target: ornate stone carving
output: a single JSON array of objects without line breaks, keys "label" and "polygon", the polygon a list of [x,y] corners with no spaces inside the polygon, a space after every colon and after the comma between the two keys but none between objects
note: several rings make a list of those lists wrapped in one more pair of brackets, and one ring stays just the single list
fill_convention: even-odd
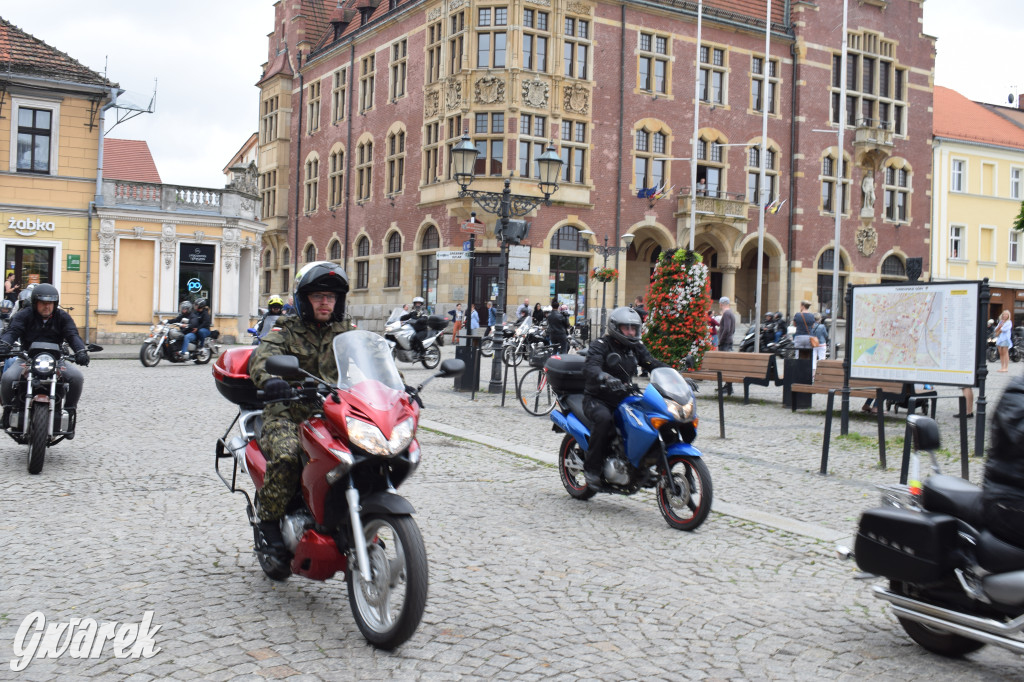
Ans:
[{"label": "ornate stone carving", "polygon": [[173,266],[177,247],[177,242],[175,225],[166,223],[162,225],[162,230],[160,244],[163,265],[165,269],[169,269]]},{"label": "ornate stone carving", "polygon": [[449,11],[453,11],[461,7],[466,4],[467,4],[467,0],[452,0],[449,4]]},{"label": "ornate stone carving", "polygon": [[877,247],[878,243],[878,238],[877,231],[870,225],[864,225],[856,232],[856,242],[858,250],[863,256],[869,256],[873,254]]},{"label": "ornate stone carving", "polygon": [[221,255],[224,265],[225,271],[230,273],[238,265],[240,254],[240,230],[237,228],[223,228],[222,235]]},{"label": "ornate stone carving", "polygon": [[141,226],[136,226],[132,228],[132,231],[135,239],[140,239],[144,236],[145,232],[145,228]]},{"label": "ornate stone carving", "polygon": [[564,101],[563,108],[570,113],[583,114],[587,114],[589,110],[589,90],[580,83],[564,86]]},{"label": "ornate stone carving", "polygon": [[462,84],[460,80],[456,79],[452,79],[447,83],[445,103],[448,110],[456,109],[462,106]]},{"label": "ornate stone carving", "polygon": [[427,91],[425,95],[424,104],[424,114],[426,118],[432,118],[438,116],[440,113],[440,94],[438,90]]},{"label": "ornate stone carving", "polygon": [[522,87],[522,100],[525,105],[536,108],[547,108],[548,104],[550,88],[549,84],[538,79],[523,82]]},{"label": "ornate stone carving", "polygon": [[504,79],[493,76],[487,76],[477,81],[475,87],[475,103],[490,104],[500,103],[505,101],[505,84]]},{"label": "ornate stone carving", "polygon": [[577,1],[571,0],[568,3],[566,8],[569,13],[581,15],[590,15],[592,10],[590,6],[584,3]]},{"label": "ornate stone carving", "polygon": [[98,236],[100,247],[100,254],[103,264],[109,266],[112,262],[116,241],[115,221],[111,220],[101,220]]},{"label": "ornate stone carving", "polygon": [[441,17],[443,10],[442,6],[438,6],[427,13],[427,18],[428,22],[433,21]]},{"label": "ornate stone carving", "polygon": [[255,211],[255,200],[247,197],[243,197],[240,202],[240,207],[243,212],[254,213]]},{"label": "ornate stone carving", "polygon": [[548,7],[552,6],[550,0],[527,0],[529,3]]},{"label": "ornate stone carving", "polygon": [[193,234],[194,234],[194,238],[197,243],[203,243],[205,237],[205,233],[199,230],[195,230]]}]

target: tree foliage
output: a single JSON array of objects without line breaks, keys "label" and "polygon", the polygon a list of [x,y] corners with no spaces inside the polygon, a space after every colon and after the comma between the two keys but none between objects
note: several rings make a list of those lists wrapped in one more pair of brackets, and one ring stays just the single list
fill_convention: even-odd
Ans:
[{"label": "tree foliage", "polygon": [[654,356],[679,370],[683,370],[682,359],[691,353],[699,365],[704,353],[711,348],[711,333],[707,321],[707,314],[711,306],[709,272],[700,255],[683,249],[661,253],[659,257],[648,293],[647,300],[649,314],[644,342]]},{"label": "tree foliage", "polygon": [[1013,225],[1013,229],[1019,231],[1024,231],[1024,201],[1022,201],[1019,213],[1015,219]]}]

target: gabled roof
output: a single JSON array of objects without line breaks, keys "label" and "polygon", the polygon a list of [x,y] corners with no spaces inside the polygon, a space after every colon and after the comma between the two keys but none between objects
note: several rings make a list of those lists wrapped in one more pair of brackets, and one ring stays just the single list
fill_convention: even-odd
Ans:
[{"label": "gabled roof", "polygon": [[80,84],[112,87],[116,85],[66,54],[50,46],[0,17],[0,77],[7,74],[66,81]]},{"label": "gabled roof", "polygon": [[987,109],[1006,119],[1020,128],[1024,129],[1024,110],[1010,106],[989,104],[986,103],[982,105]]},{"label": "gabled roof", "polygon": [[146,141],[104,138],[103,178],[137,182],[158,183],[162,182]]},{"label": "gabled roof", "polygon": [[934,90],[933,119],[933,134],[937,137],[1024,149],[1024,130],[978,103],[968,99],[956,91],[937,85]]}]

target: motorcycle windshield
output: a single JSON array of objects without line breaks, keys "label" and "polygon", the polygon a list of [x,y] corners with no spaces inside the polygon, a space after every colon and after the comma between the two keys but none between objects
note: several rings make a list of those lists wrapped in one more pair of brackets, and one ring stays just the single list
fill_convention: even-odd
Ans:
[{"label": "motorcycle windshield", "polygon": [[398,391],[404,391],[404,384],[392,357],[390,347],[384,338],[374,333],[364,330],[353,330],[337,335],[332,343],[338,371],[338,388],[362,393],[367,397],[380,393],[379,384]]},{"label": "motorcycle windshield", "polygon": [[393,310],[391,314],[385,323],[387,325],[389,325],[400,320],[400,318],[407,312],[402,307],[398,307]]},{"label": "motorcycle windshield", "polygon": [[650,381],[662,396],[668,399],[673,400],[685,406],[692,400],[692,391],[683,377],[675,369],[662,367],[653,370],[650,375]]}]

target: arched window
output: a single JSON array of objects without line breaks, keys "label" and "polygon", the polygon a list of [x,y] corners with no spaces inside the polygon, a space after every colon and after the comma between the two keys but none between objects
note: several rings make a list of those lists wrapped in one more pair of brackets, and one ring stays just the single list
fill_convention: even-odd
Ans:
[{"label": "arched window", "polygon": [[291,261],[290,256],[290,251],[286,246],[282,252],[282,265],[289,265]]},{"label": "arched window", "polygon": [[421,248],[424,249],[434,249],[439,248],[439,237],[437,229],[434,226],[430,226],[424,231]]},{"label": "arched window", "polygon": [[634,183],[636,190],[661,188],[667,181],[668,162],[666,158],[671,156],[669,148],[669,137],[663,130],[651,130],[646,127],[634,131]]},{"label": "arched window", "polygon": [[844,299],[846,288],[848,265],[840,255],[839,268],[839,278],[838,295],[833,305],[832,285],[834,256],[834,249],[830,248],[822,252],[817,264],[818,274],[818,304],[823,317],[831,315],[834,308],[837,318],[845,318]]},{"label": "arched window", "polygon": [[305,165],[304,198],[304,209],[305,213],[312,213],[316,211],[317,207],[318,187],[319,165],[319,159],[317,155],[313,154],[307,158]]},{"label": "arched window", "polygon": [[714,197],[725,196],[725,140],[721,139],[715,131],[701,133],[697,146],[697,195]]},{"label": "arched window", "polygon": [[[821,177],[821,209],[823,213],[834,214],[836,181],[839,180],[838,158],[833,150],[822,158]],[[850,170],[851,164],[849,159],[844,154],[841,184],[841,194],[842,204],[841,213],[848,213],[850,204],[849,189],[851,181]]]},{"label": "arched window", "polygon": [[551,241],[551,250],[589,251],[588,243],[581,237],[581,230],[575,226],[569,225],[564,225],[556,232]]},{"label": "arched window", "polygon": [[358,239],[356,247],[356,279],[355,288],[360,289],[366,289],[368,286],[368,279],[369,263],[368,258],[370,254],[370,241],[365,235]]},{"label": "arched window", "polygon": [[366,201],[371,197],[372,189],[373,140],[369,139],[358,145],[357,152],[357,174],[356,193],[357,201]]},{"label": "arched window", "polygon": [[305,262],[308,263],[312,262],[316,260],[317,252],[315,245],[309,244],[305,250]]},{"label": "arched window", "polygon": [[267,268],[273,269],[275,267],[274,256],[274,252],[272,248],[267,248],[264,252],[263,258],[263,262],[262,267]]},{"label": "arched window", "polygon": [[758,144],[749,148],[747,154],[747,201],[758,206],[769,206],[778,196],[777,178],[778,174],[778,149],[770,141],[766,150],[766,185],[765,190],[762,194],[760,187],[761,146]]},{"label": "arched window", "polygon": [[329,246],[329,258],[332,260],[339,260],[341,257],[341,241],[334,239]]},{"label": "arched window", "polygon": [[333,208],[342,204],[343,200],[344,182],[345,154],[344,150],[339,148],[332,151],[329,157],[329,207]]},{"label": "arched window", "polygon": [[885,258],[881,266],[881,277],[882,281],[901,281],[907,279],[905,265],[903,261],[899,256],[892,254]]},{"label": "arched window", "polygon": [[404,190],[404,171],[406,150],[405,145],[405,130],[399,130],[390,134],[387,139],[387,194],[392,195],[400,193]]},{"label": "arched window", "polygon": [[388,237],[387,248],[388,254],[395,254],[394,256],[390,256],[386,259],[387,277],[385,287],[396,287],[400,286],[401,265],[401,236],[399,232],[394,232]]},{"label": "arched window", "polygon": [[884,214],[886,220],[898,223],[907,223],[909,211],[909,196],[912,191],[912,175],[910,167],[903,159],[892,159],[885,165],[883,178],[884,204]]}]

